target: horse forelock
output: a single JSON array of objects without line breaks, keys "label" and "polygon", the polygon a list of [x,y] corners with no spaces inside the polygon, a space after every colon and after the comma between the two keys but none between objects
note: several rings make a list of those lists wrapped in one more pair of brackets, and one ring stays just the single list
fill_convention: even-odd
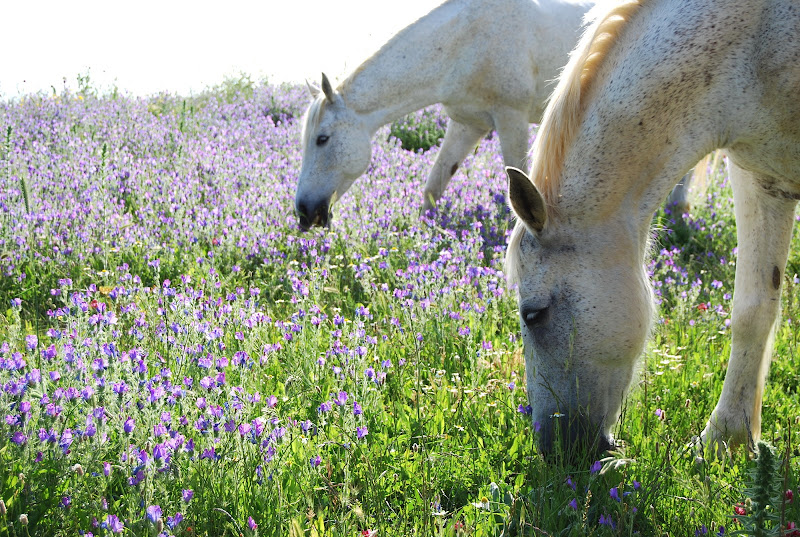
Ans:
[{"label": "horse forelock", "polygon": [[561,182],[561,173],[566,153],[574,138],[579,127],[585,104],[584,99],[594,82],[599,69],[631,17],[646,0],[620,0],[610,6],[602,5],[603,9],[596,8],[587,15],[588,26],[558,79],[558,83],[550,98],[531,152],[532,171],[531,178],[542,194],[548,207],[553,210],[556,205]]},{"label": "horse forelock", "polygon": [[322,117],[326,100],[325,96],[320,93],[312,102],[307,109],[301,138],[303,144],[302,148],[304,152],[309,146],[311,137],[316,133],[319,127]]},{"label": "horse forelock", "polygon": [[515,225],[509,238],[508,246],[506,252],[506,257],[504,265],[504,270],[508,287],[511,287],[519,284],[521,265],[521,251],[520,246],[527,229],[522,221],[518,220]]}]

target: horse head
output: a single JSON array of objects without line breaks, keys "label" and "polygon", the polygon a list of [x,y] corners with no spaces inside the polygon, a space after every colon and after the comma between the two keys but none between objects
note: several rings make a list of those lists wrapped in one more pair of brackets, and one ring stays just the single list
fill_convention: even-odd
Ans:
[{"label": "horse head", "polygon": [[539,432],[539,445],[544,454],[550,453],[560,443],[563,448],[592,447],[603,451],[614,445],[610,430],[620,415],[623,399],[634,375],[635,365],[649,334],[653,309],[652,292],[639,256],[638,236],[623,222],[590,214],[564,214],[549,209],[538,189],[522,171],[507,167],[509,178],[509,200],[518,220],[509,244],[506,264],[510,283],[517,286],[520,318],[525,350],[527,392],[532,410],[532,419]]},{"label": "horse head", "polygon": [[370,133],[364,122],[355,111],[348,107],[341,95],[333,89],[327,77],[323,73],[321,89],[308,85],[314,99],[305,114],[302,138],[302,165],[296,193],[295,208],[302,229],[306,230],[315,225],[325,226],[329,223],[331,205],[352,185],[353,181],[366,171],[371,157]]}]

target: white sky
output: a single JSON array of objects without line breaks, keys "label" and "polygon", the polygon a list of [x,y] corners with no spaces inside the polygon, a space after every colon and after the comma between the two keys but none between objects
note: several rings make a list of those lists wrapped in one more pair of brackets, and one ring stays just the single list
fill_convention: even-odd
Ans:
[{"label": "white sky", "polygon": [[65,77],[70,88],[77,88],[77,75],[88,73],[94,86],[103,90],[115,85],[122,91],[136,95],[147,95],[163,91],[187,94],[244,72],[256,79],[267,76],[271,82],[317,80],[323,70],[333,79],[342,79],[398,31],[438,5],[442,0],[219,0],[215,2],[177,0],[1,0],[0,11],[0,98],[41,91],[62,90]]}]

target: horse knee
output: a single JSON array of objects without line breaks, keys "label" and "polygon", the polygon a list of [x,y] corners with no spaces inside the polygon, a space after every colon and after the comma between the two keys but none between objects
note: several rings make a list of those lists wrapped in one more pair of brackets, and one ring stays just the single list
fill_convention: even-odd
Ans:
[{"label": "horse knee", "polygon": [[779,311],[777,301],[766,297],[754,297],[749,300],[741,300],[734,303],[731,319],[731,330],[738,337],[749,338],[765,338],[773,328]]}]

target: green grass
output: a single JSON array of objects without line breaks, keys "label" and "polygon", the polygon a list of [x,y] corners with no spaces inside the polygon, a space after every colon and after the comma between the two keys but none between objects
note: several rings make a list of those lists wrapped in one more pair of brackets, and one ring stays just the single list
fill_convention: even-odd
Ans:
[{"label": "green grass", "polygon": [[[0,516],[0,535],[74,535],[81,531],[103,536],[109,513],[124,521],[129,535],[156,535],[161,527],[145,518],[145,507],[158,504],[166,517],[180,511],[185,519],[168,533],[176,535],[266,535],[355,536],[374,529],[378,536],[614,535],[687,536],[746,528],[734,519],[736,506],[749,507],[751,461],[744,449],[720,460],[699,462],[690,442],[702,429],[720,394],[730,348],[728,320],[734,268],[735,229],[727,186],[718,173],[705,202],[698,203],[690,224],[669,223],[670,215],[658,214],[652,271],[662,300],[654,333],[615,434],[624,447],[600,460],[546,463],[535,450],[533,426],[517,409],[526,403],[516,301],[498,274],[503,254],[484,247],[483,231],[470,222],[445,231],[418,221],[415,214],[395,216],[379,239],[367,240],[352,232],[323,231],[270,244],[273,252],[250,257],[221,231],[186,244],[176,241],[156,251],[145,246],[105,247],[79,264],[55,264],[31,255],[18,268],[26,277],[0,283],[0,342],[43,373],[22,397],[0,394],[4,415],[17,413],[20,398],[33,402],[26,445],[11,443],[12,427],[0,424],[0,494],[6,509]],[[796,349],[799,313],[793,273],[800,265],[798,238],[794,240],[784,287],[784,311],[764,399],[762,437],[774,446],[778,463],[764,478],[780,492],[797,489],[800,408]],[[131,387],[123,395],[102,386],[87,398],[61,399],[62,413],[52,418],[39,403],[44,394],[92,383],[91,363],[111,352],[103,376]],[[86,415],[103,406],[95,437],[75,440],[67,451],[37,439],[39,426],[59,432],[85,424]],[[153,432],[165,412],[171,412],[171,431],[195,441],[195,450],[176,449],[168,465],[154,457],[154,447],[166,439]],[[225,427],[229,419],[237,427],[259,418],[276,434],[268,461],[260,443]],[[149,112],[192,122],[193,107],[161,96],[150,101]],[[149,389],[167,379],[185,391],[170,403],[166,394],[151,402]],[[255,90],[245,79],[224,84],[217,101],[236,102],[238,92]],[[781,502],[768,511],[784,523],[800,519],[798,504]],[[246,366],[200,364],[197,358],[232,359],[247,355]],[[60,363],[72,345],[87,369]],[[347,404],[318,412],[339,391],[348,393]],[[224,385],[202,390],[198,384],[224,371]],[[142,451],[148,453],[141,481],[132,485]],[[135,348],[145,356],[141,370],[133,367],[137,359],[123,360]],[[103,308],[116,314],[114,324],[96,321]],[[35,351],[26,347],[25,337],[35,333],[40,341]],[[432,267],[433,278],[410,270],[419,264]],[[203,418],[216,423],[200,434],[195,423]],[[52,344],[58,358],[51,361],[41,352]],[[134,417],[137,428],[125,433],[123,421]],[[2,369],[2,385],[18,377]],[[195,493],[188,504],[180,496],[185,488]],[[476,266],[493,270],[465,278]],[[217,404],[223,417],[218,419],[207,410]],[[23,298],[22,307],[7,306],[13,298]],[[77,291],[87,311],[70,298]],[[145,203],[136,190],[129,203]],[[361,405],[364,414],[353,413],[353,400]],[[340,344],[354,352],[331,353]],[[103,462],[111,463],[110,475],[103,474]],[[701,282],[676,285],[669,279]]]}]

